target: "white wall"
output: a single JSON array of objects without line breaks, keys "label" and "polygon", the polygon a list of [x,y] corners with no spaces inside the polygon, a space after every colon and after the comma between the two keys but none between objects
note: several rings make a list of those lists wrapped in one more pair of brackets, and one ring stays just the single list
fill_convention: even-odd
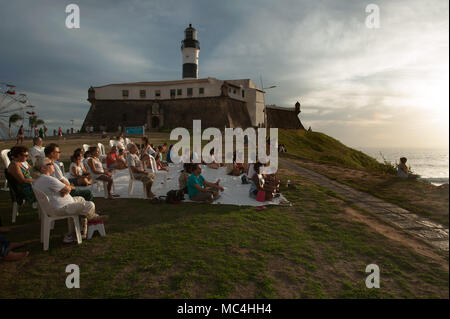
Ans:
[{"label": "white wall", "polygon": [[[213,78],[203,79],[190,81],[186,83],[183,81],[175,81],[158,85],[158,82],[152,82],[148,84],[114,84],[101,87],[94,87],[95,91],[95,98],[98,100],[152,100],[159,99],[166,100],[171,99],[170,90],[175,89],[175,99],[184,98],[209,97],[216,97],[221,95],[221,87],[224,81]],[[239,87],[239,88],[231,86],[228,92],[229,97],[246,102],[252,125],[256,126],[260,123],[264,123],[264,93],[257,90],[257,86],[250,79],[244,79],[240,80],[225,80]],[[193,93],[192,97],[187,95],[187,88],[193,88]],[[140,90],[146,90],[146,97],[140,97]],[[128,90],[128,97],[122,96],[122,90]],[[199,88],[204,88],[204,93],[199,95]],[[182,89],[182,95],[177,95],[177,89]],[[161,95],[157,98],[155,94],[158,89]],[[242,96],[242,90],[244,90],[244,99]]]}]

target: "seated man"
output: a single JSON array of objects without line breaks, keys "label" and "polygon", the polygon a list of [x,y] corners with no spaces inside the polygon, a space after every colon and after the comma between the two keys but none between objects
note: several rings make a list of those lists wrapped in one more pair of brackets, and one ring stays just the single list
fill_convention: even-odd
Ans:
[{"label": "seated man", "polygon": [[71,188],[70,196],[79,196],[83,197],[87,201],[92,201],[94,197],[92,191],[88,189],[83,190],[78,187],[76,187],[72,184],[70,184],[67,178],[63,174],[58,164],[54,162],[59,161],[60,155],[60,150],[58,145],[54,143],[50,143],[44,150],[45,156],[53,162],[54,168],[52,176],[56,178],[67,186]]},{"label": "seated man", "polygon": [[[81,215],[86,217],[88,221],[97,222],[107,220],[107,215],[101,216],[95,213],[95,204],[91,201],[87,201],[82,197],[77,196],[73,197],[69,194],[72,190],[71,187],[60,181],[56,178],[52,176],[55,168],[54,163],[48,158],[38,160],[35,166],[41,173],[40,177],[34,182],[33,187],[45,194],[49,199],[50,204],[55,212],[58,216]],[[76,237],[74,233],[73,225],[71,222],[70,225],[69,233],[63,241],[68,242],[74,241]]]},{"label": "seated man", "polygon": [[46,157],[45,156],[44,151],[44,147],[42,147],[42,138],[38,137],[34,137],[36,138],[33,138],[33,147],[29,149],[29,155],[31,159],[33,165],[34,165],[37,159]]},{"label": "seated man", "polygon": [[219,185],[220,179],[215,183],[207,182],[201,174],[202,170],[200,164],[192,164],[192,173],[189,177],[187,182],[188,192],[190,199],[194,201],[202,201],[211,202],[219,197],[218,189],[223,192],[225,190]]},{"label": "seated man", "polygon": [[152,185],[154,180],[154,175],[145,170],[143,162],[139,159],[137,146],[133,143],[128,144],[128,149],[129,153],[127,157],[127,164],[130,169],[134,179],[137,180],[142,181],[145,186],[146,186],[147,198],[151,199],[155,197],[151,190]]}]

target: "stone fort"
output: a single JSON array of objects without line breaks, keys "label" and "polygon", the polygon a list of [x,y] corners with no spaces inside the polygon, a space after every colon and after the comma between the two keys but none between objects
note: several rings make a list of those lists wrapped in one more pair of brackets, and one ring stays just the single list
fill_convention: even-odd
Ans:
[{"label": "stone fort", "polygon": [[196,30],[190,25],[184,30],[185,38],[181,41],[182,63],[182,80],[168,81],[139,82],[112,84],[88,88],[88,100],[91,105],[82,127],[83,131],[89,126],[93,126],[95,131],[105,128],[109,131],[116,131],[118,127],[137,126],[145,126],[147,130],[154,130],[179,127],[192,128],[193,120],[202,119],[202,127],[215,127],[221,129],[228,127],[260,127],[303,128],[298,116],[300,112],[300,103],[291,109],[264,105],[264,91],[249,79],[221,80],[211,77],[198,79],[198,59],[200,48]]}]

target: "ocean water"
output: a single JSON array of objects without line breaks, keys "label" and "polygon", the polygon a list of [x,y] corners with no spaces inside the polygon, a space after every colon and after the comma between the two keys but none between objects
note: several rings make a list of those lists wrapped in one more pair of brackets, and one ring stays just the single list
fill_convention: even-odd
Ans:
[{"label": "ocean water", "polygon": [[399,163],[401,157],[406,157],[407,161],[406,165],[411,168],[414,173],[420,175],[422,179],[424,179],[435,185],[440,185],[445,183],[449,183],[449,149],[433,149],[393,148],[357,147],[357,149],[377,159],[378,161],[383,162],[382,156],[388,161],[394,164]]}]

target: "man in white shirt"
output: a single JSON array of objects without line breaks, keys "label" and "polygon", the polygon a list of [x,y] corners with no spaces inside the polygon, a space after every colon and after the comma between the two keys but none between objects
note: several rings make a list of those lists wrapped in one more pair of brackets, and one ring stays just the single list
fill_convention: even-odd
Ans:
[{"label": "man in white shirt", "polygon": [[92,191],[88,189],[81,189],[75,186],[69,182],[62,172],[57,162],[60,157],[60,150],[58,144],[52,143],[46,146],[44,150],[45,156],[51,160],[54,166],[54,170],[51,175],[63,183],[67,186],[71,188],[70,196],[79,196],[83,197],[87,201],[93,201],[94,197]]},{"label": "man in white shirt", "polygon": [[[38,159],[35,165],[36,169],[40,170],[41,176],[33,183],[33,187],[45,194],[48,198],[51,205],[54,211],[58,216],[79,215],[85,216],[88,220],[93,222],[104,221],[108,219],[107,215],[100,216],[95,213],[95,204],[91,201],[87,201],[82,197],[77,196],[75,197],[70,196],[71,188],[51,175],[54,173],[54,164],[49,158]],[[73,226],[71,223],[70,226],[69,232],[73,234]]]},{"label": "man in white shirt", "polygon": [[40,137],[37,137],[33,138],[33,147],[29,149],[29,153],[33,166],[37,160],[37,159],[46,157],[45,156],[44,151],[44,147],[42,147],[42,140]]}]

